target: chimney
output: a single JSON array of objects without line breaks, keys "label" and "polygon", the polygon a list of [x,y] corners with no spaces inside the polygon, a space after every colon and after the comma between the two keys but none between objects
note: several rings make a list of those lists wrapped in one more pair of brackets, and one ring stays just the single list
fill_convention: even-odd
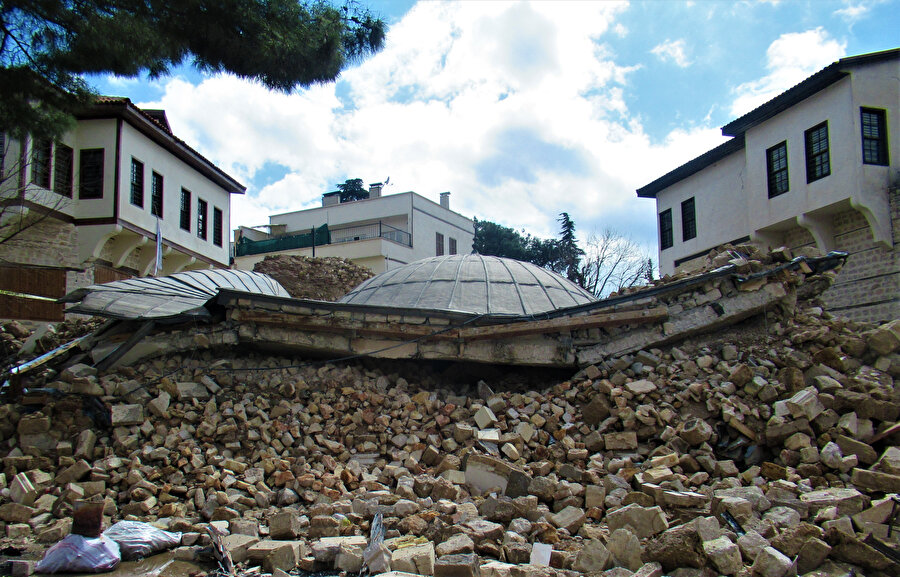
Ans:
[{"label": "chimney", "polygon": [[441,193],[440,194],[440,205],[441,207],[449,210],[449,202],[450,192],[443,192]]},{"label": "chimney", "polygon": [[375,183],[369,185],[369,199],[376,198],[380,198],[383,186],[383,183],[379,182]]},{"label": "chimney", "polygon": [[322,195],[322,207],[330,206],[340,204],[340,195],[339,191],[334,191]]}]

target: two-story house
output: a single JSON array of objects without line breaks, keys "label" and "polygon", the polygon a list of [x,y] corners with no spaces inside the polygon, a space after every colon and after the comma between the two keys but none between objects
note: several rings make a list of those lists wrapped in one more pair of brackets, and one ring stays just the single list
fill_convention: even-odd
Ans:
[{"label": "two-story house", "polygon": [[[230,194],[243,194],[246,188],[173,134],[163,111],[138,109],[128,98],[100,97],[94,105],[76,115],[76,126],[57,141],[35,138],[1,139],[0,196],[3,217],[0,224],[0,288],[13,292],[58,297],[78,287],[135,276],[160,275],[200,268],[228,267],[229,262]],[[62,319],[62,306],[0,294],[0,318]],[[160,233],[162,268],[157,267],[157,229]]]},{"label": "two-story house", "polygon": [[474,236],[474,221],[449,209],[449,192],[440,193],[440,202],[436,203],[413,192],[407,192],[382,196],[382,183],[370,184],[368,199],[342,201],[339,191],[323,194],[321,207],[270,216],[269,225],[253,228],[241,227],[235,231],[235,268],[250,270],[267,255],[281,254],[323,257],[333,256],[347,258],[378,273],[424,258],[442,255],[471,253]]},{"label": "two-story house", "polygon": [[882,320],[900,317],[900,259],[897,248],[900,238],[900,48],[841,59],[745,115],[722,127],[722,133],[733,138],[637,190],[638,197],[657,199],[660,274],[668,274],[695,266],[710,249],[721,244],[751,242],[768,249],[784,245],[797,250],[813,245],[822,251],[840,250],[850,253],[844,270],[824,297],[831,311],[862,320]]}]

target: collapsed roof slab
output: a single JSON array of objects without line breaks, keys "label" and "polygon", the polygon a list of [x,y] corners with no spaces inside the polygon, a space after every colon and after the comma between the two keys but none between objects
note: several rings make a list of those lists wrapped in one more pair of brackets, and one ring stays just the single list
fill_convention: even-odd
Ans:
[{"label": "collapsed roof slab", "polygon": [[301,300],[221,289],[212,305],[224,310],[224,321],[195,327],[175,329],[149,336],[122,360],[129,363],[152,354],[228,346],[250,347],[299,355],[344,359],[364,356],[374,358],[436,360],[544,367],[575,367],[598,363],[605,359],[674,342],[699,333],[717,329],[778,308],[789,310],[796,301],[798,287],[815,286],[808,279],[842,263],[841,255],[827,259],[800,259],[746,276],[729,267],[610,299],[549,312],[541,316],[471,314],[463,312]]}]

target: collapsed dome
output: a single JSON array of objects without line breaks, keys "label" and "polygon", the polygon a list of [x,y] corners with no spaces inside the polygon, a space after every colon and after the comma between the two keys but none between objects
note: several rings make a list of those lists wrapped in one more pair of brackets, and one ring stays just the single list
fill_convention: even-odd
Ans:
[{"label": "collapsed dome", "polygon": [[399,268],[384,272],[364,282],[341,299],[342,303],[424,309],[450,310],[479,314],[528,316],[589,303],[597,300],[592,294],[557,274],[530,263],[507,258],[474,254],[442,256],[419,260]]}]

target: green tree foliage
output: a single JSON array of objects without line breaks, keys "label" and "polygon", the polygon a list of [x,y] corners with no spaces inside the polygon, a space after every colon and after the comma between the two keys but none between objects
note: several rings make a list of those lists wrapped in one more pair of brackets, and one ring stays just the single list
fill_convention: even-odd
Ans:
[{"label": "green tree foliage", "polygon": [[557,239],[542,239],[489,221],[475,219],[475,235],[473,243],[473,248],[478,254],[511,258],[527,262],[558,272],[563,269],[560,263],[560,253]]},{"label": "green tree foliage", "polygon": [[0,130],[18,136],[29,133],[39,136],[57,136],[71,124],[71,113],[91,100],[91,92],[81,74],[106,74],[131,77],[144,73],[157,78],[186,61],[207,72],[227,71],[243,78],[257,80],[268,88],[285,91],[335,79],[345,65],[381,50],[385,35],[385,23],[351,0],[341,8],[318,0],[0,0]]},{"label": "green tree foliage", "polygon": [[579,268],[581,259],[585,254],[583,250],[578,246],[575,234],[575,223],[571,219],[567,212],[563,212],[559,216],[560,229],[559,238],[557,242],[557,248],[558,252],[557,259],[558,272],[565,275],[569,280],[580,284],[584,283]]},{"label": "green tree foliage", "polygon": [[575,224],[567,213],[560,213],[560,236],[555,239],[541,239],[489,221],[475,219],[475,237],[472,248],[480,254],[512,258],[528,262],[561,274],[600,298],[604,298],[614,291],[618,291],[653,281],[655,268],[652,260],[636,242],[612,229],[606,229],[601,235],[591,234],[585,243],[586,251],[580,247],[575,236]]},{"label": "green tree foliage", "polygon": [[369,198],[369,192],[364,188],[362,179],[357,178],[355,179],[348,179],[342,184],[338,184],[337,187],[340,192],[340,202],[346,202],[366,199]]},{"label": "green tree foliage", "polygon": [[480,220],[474,219],[475,232],[473,244],[473,248],[477,253],[487,256],[495,256],[531,262],[531,256],[530,245],[534,239],[529,235],[523,235],[513,229],[485,220]]}]

